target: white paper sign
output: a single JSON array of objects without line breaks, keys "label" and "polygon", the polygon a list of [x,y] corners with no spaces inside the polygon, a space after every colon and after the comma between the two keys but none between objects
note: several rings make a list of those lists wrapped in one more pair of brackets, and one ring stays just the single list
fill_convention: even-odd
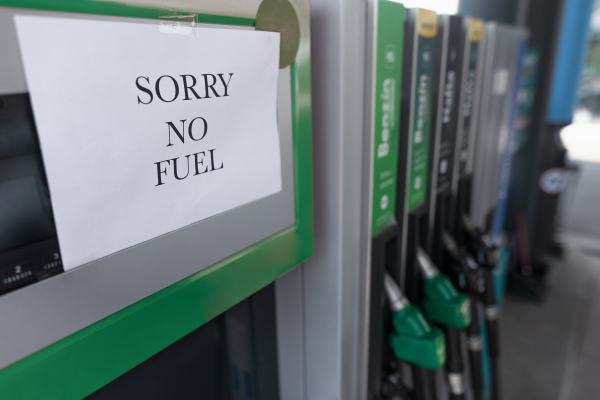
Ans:
[{"label": "white paper sign", "polygon": [[281,166],[276,114],[279,41],[279,33],[199,28],[196,37],[160,33],[159,25],[25,16],[14,17],[49,185],[64,265],[67,270],[281,191]]}]

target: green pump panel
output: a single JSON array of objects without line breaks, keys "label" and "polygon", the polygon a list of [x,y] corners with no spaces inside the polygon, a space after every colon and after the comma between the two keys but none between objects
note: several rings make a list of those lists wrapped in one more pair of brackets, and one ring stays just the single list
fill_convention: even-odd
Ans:
[{"label": "green pump panel", "polygon": [[[393,328],[389,338],[389,342],[395,357],[420,367],[435,370],[445,363],[445,346],[443,333],[437,328],[430,326],[419,309],[409,304],[392,277],[385,270],[394,270],[396,266],[389,264],[395,261],[395,257],[387,257],[384,247],[398,243],[396,213],[400,132],[400,109],[402,70],[402,59],[404,36],[404,10],[403,5],[387,1],[379,1],[376,22],[377,41],[373,108],[373,153],[372,228],[373,237],[372,270],[372,290],[375,295],[385,288],[388,296]],[[370,355],[371,395],[376,395],[379,379],[374,371],[382,367],[373,359],[378,359],[382,343],[370,338],[371,346]],[[384,327],[381,306],[377,301],[371,309],[371,326]],[[429,73],[433,79],[434,48],[430,48],[432,60],[425,67],[432,69]],[[371,335],[380,336],[379,330],[371,329]],[[430,99],[432,91],[428,88],[426,98]],[[423,157],[418,151],[419,140],[416,151],[416,157]],[[425,144],[425,157],[427,157],[428,144]],[[421,166],[417,163],[416,171]]]},{"label": "green pump panel", "polygon": [[389,1],[379,1],[378,6],[375,80],[374,113],[373,180],[372,221],[372,233],[374,234],[395,221],[396,191],[400,117],[401,84],[403,53],[403,25],[397,21],[404,21],[404,7],[400,4]]},{"label": "green pump panel", "polygon": [[415,38],[415,46],[417,50],[415,76],[413,83],[413,102],[411,119],[410,144],[408,179],[408,211],[413,210],[420,206],[426,201],[428,182],[429,157],[432,104],[432,98],[434,82],[436,43],[436,39],[438,31],[438,15],[430,10],[419,9],[415,22],[416,33]]},{"label": "green pump panel", "polygon": [[[313,255],[313,207],[309,1],[304,0],[250,1],[235,8],[222,4],[188,3],[175,12],[170,5],[135,0],[130,4],[91,0],[0,0],[0,138],[9,145],[0,150],[0,217],[8,222],[0,228],[0,382],[3,398],[79,399],[90,395],[259,290]],[[52,157],[61,135],[47,135],[55,126],[50,122],[56,113],[69,116],[68,123],[87,122],[76,113],[44,97],[39,85],[57,85],[73,76],[87,77],[82,82],[105,79],[108,74],[139,62],[143,56],[151,60],[141,71],[123,78],[136,93],[129,104],[144,115],[140,123],[165,114],[158,149],[165,154],[180,148],[181,155],[148,160],[148,188],[166,196],[164,188],[183,191],[172,206],[148,210],[162,215],[160,221],[139,219],[140,226],[128,226],[107,236],[87,220],[75,220],[74,246],[66,238],[66,222],[76,214],[63,211],[87,196],[95,207],[90,210],[90,221],[105,213],[114,216],[98,223],[127,221],[137,215],[138,207],[108,211],[106,207],[129,200],[127,194],[141,186],[136,180],[118,187],[125,194],[96,202],[89,191],[73,191],[66,202],[60,196],[62,186],[79,179],[78,170],[68,171],[59,185],[55,178],[62,161]],[[259,102],[249,94],[240,95],[240,73],[217,69],[229,57],[267,66],[271,77],[265,98],[265,124],[273,134],[268,146],[231,150],[243,158],[254,153],[255,160],[247,164],[221,159],[220,147],[234,148],[234,137],[219,124],[254,124],[250,111]],[[252,171],[266,157],[275,160],[273,187],[251,199],[247,195],[258,188],[253,185],[229,185],[227,196],[212,199],[207,187],[216,188],[219,181],[204,184],[228,169]],[[78,62],[100,50],[117,57],[79,69],[62,62],[60,57],[47,57],[49,64],[60,66],[47,76],[36,61],[48,55],[44,48],[34,52],[37,28],[58,27],[42,40]],[[168,56],[156,63],[162,49],[170,43],[192,52],[219,47],[206,63],[192,64],[183,56],[167,68]],[[129,91],[106,85],[82,100],[69,103],[79,110],[89,100],[105,102],[108,111]],[[138,32],[139,52],[123,51],[125,41],[116,32]],[[214,115],[186,115],[183,110],[194,102],[215,110]],[[124,239],[129,228],[145,239],[105,249],[108,242]],[[144,140],[131,155],[129,162],[143,159],[152,146]],[[101,119],[107,123],[126,123],[132,115],[107,113]],[[77,29],[86,38],[92,30],[110,26],[94,43],[78,38]],[[103,157],[110,161],[123,162],[119,148],[110,146]],[[117,130],[106,135],[119,134],[124,142],[146,131]],[[190,204],[179,226],[173,223],[178,205]],[[100,136],[89,151],[93,157],[105,151]],[[74,261],[77,251],[89,247],[91,256]],[[79,45],[64,49],[56,36]],[[237,51],[241,39],[254,44]],[[76,156],[72,149],[65,149],[63,159]],[[142,198],[137,205],[141,209],[150,203]],[[75,90],[77,85],[67,84],[64,91]],[[207,215],[208,204],[216,211]],[[111,166],[103,163],[99,173]],[[250,201],[237,201],[245,195]]]},{"label": "green pump panel", "polygon": [[406,295],[413,303],[418,304],[418,297],[416,288],[418,284],[417,274],[413,270],[414,259],[421,235],[417,231],[426,212],[430,171],[430,142],[433,120],[435,73],[437,46],[437,38],[439,29],[438,15],[432,11],[421,9],[408,9],[406,13],[404,39],[405,61],[403,69],[403,75],[398,173],[396,216],[399,226],[399,248],[398,253],[399,261],[394,274]]}]

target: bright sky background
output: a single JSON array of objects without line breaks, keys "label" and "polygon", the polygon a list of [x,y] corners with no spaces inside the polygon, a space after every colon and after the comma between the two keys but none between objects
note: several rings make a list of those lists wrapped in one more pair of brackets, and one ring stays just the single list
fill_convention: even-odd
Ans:
[{"label": "bright sky background", "polygon": [[422,8],[431,10],[436,12],[439,14],[456,14],[458,11],[458,4],[459,0],[394,0],[403,4],[407,8]]},{"label": "bright sky background", "polygon": [[561,132],[561,136],[563,143],[568,150],[568,155],[570,159],[575,160],[596,162],[600,162],[600,134],[600,122],[576,122],[563,128]]}]

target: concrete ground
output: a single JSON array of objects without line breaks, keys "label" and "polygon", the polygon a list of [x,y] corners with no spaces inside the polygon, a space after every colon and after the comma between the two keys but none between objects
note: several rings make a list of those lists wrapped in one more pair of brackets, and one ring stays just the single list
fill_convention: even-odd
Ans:
[{"label": "concrete ground", "polygon": [[563,141],[569,150],[569,157],[581,165],[580,175],[574,180],[562,206],[564,211],[563,230],[565,253],[562,259],[550,260],[551,268],[547,282],[547,293],[544,301],[539,302],[508,296],[505,301],[501,324],[502,344],[502,400],[585,400],[600,399],[600,185],[600,124],[596,123],[573,124],[562,132]]}]

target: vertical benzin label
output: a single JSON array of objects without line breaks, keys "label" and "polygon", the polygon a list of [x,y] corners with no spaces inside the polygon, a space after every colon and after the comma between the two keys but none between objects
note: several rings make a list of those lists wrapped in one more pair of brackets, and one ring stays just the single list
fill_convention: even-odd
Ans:
[{"label": "vertical benzin label", "polygon": [[372,230],[373,234],[394,221],[395,215],[398,154],[401,82],[404,16],[404,8],[402,4],[384,0],[379,0],[378,5],[376,59],[374,134],[374,164],[372,218]]},{"label": "vertical benzin label", "polygon": [[436,13],[426,10],[418,10],[418,18],[416,25],[418,34],[416,73],[416,82],[414,95],[413,124],[411,131],[411,148],[408,195],[408,210],[412,210],[424,203],[426,199],[429,161],[429,142],[430,138],[432,91],[434,72],[436,38],[438,30],[438,18]]},{"label": "vertical benzin label", "polygon": [[463,111],[462,113],[463,123],[459,155],[459,176],[464,176],[467,172],[467,165],[469,157],[470,132],[476,80],[476,72],[479,49],[479,44],[482,38],[484,25],[482,20],[474,18],[470,20],[469,29],[469,55],[467,75],[463,84],[464,96]]}]

